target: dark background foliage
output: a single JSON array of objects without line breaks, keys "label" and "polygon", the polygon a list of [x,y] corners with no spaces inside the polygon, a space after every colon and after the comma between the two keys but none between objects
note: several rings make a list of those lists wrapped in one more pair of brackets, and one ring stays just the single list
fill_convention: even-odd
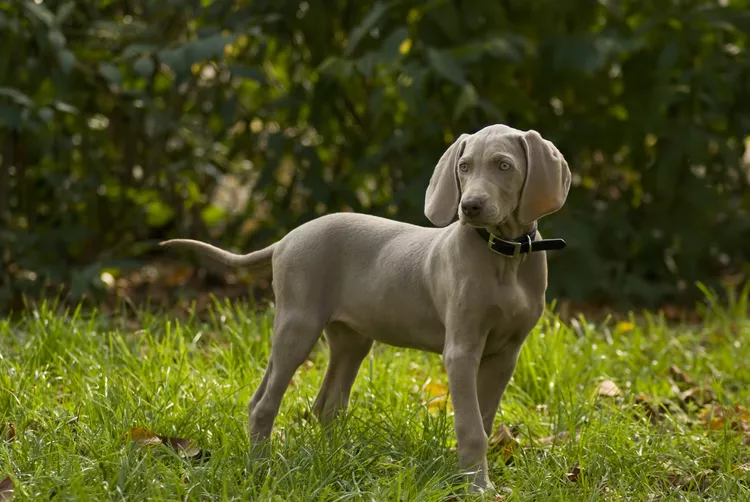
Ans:
[{"label": "dark background foliage", "polygon": [[421,204],[433,166],[453,138],[495,122],[537,130],[561,148],[575,176],[566,208],[541,222],[543,234],[567,238],[568,250],[550,255],[550,297],[652,307],[696,298],[695,280],[715,285],[742,281],[748,269],[750,136],[750,3],[746,0],[581,0],[365,1],[207,0],[16,0],[0,5],[0,308],[12,307],[22,295],[38,296],[63,284],[68,299],[107,289],[101,273],[115,279],[155,259],[154,244],[166,237],[193,237],[245,251],[267,244],[297,225],[324,213],[351,209],[425,225]]}]

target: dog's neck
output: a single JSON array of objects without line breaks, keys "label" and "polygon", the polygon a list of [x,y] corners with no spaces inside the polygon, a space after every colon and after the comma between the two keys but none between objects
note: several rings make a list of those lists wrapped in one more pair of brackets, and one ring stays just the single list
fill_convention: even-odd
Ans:
[{"label": "dog's neck", "polygon": [[496,226],[486,227],[486,230],[499,238],[507,240],[515,240],[531,232],[536,227],[536,221],[529,224],[522,224],[515,220],[515,218],[507,218],[504,222]]}]

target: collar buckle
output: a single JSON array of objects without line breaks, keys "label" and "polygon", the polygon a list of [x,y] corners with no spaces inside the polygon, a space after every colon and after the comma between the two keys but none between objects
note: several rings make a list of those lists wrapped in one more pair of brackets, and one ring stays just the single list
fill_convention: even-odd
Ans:
[{"label": "collar buckle", "polygon": [[[491,232],[488,241],[488,245],[489,249],[498,254],[506,258],[515,258],[520,255],[522,243],[518,242],[510,241],[506,241],[497,237],[493,234]],[[496,239],[513,246],[513,254],[511,255],[499,252],[494,249],[494,246]],[[531,246],[529,244],[529,250],[531,250]]]}]

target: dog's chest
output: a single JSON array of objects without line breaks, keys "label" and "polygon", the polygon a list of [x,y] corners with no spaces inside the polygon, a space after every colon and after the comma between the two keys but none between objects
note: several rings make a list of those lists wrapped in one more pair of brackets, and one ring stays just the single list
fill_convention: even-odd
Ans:
[{"label": "dog's chest", "polygon": [[485,354],[495,353],[503,349],[507,343],[523,341],[540,319],[544,306],[544,301],[530,296],[525,289],[516,285],[498,286],[497,296],[489,316],[491,320],[488,337],[485,343]]}]

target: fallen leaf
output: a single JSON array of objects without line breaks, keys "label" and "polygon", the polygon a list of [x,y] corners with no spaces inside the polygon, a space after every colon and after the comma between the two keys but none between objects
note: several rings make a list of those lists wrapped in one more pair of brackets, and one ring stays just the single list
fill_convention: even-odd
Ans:
[{"label": "fallen leaf", "polygon": [[703,492],[709,487],[709,476],[713,471],[706,469],[692,475],[681,473],[672,473],[668,474],[667,479],[671,485],[686,491],[696,491]]},{"label": "fallen leaf", "polygon": [[130,430],[129,436],[136,444],[141,445],[154,445],[162,443],[162,439],[155,433],[149,430],[141,428],[135,428]]},{"label": "fallen leaf", "polygon": [[639,393],[634,400],[634,404],[638,405],[645,409],[646,415],[649,419],[650,423],[654,424],[658,423],[661,419],[664,411],[667,411],[664,406],[654,402],[649,396],[644,393]]},{"label": "fallen leaf", "polygon": [[166,445],[170,446],[174,450],[180,454],[180,456],[187,458],[201,458],[203,453],[194,442],[183,438],[160,436],[161,441]]},{"label": "fallen leaf", "polygon": [[182,286],[186,284],[188,280],[193,274],[193,269],[186,267],[180,267],[172,270],[170,274],[164,277],[164,284],[171,286]]},{"label": "fallen leaf", "polygon": [[738,421],[738,430],[745,432],[750,432],[750,411],[742,406],[737,405],[734,407],[734,411],[737,417]]},{"label": "fallen leaf", "polygon": [[158,435],[152,431],[141,428],[133,428],[129,434],[130,438],[137,444],[142,446],[162,444],[171,448],[175,451],[182,457],[196,460],[201,459],[206,459],[210,456],[209,452],[203,451],[191,440],[175,437]]},{"label": "fallen leaf", "polygon": [[576,462],[573,467],[569,472],[565,474],[565,476],[569,481],[576,482],[579,480],[580,476],[581,470],[577,461]]},{"label": "fallen leaf", "polygon": [[10,477],[5,477],[0,483],[0,502],[9,502],[13,498],[14,492],[14,483]]},{"label": "fallen leaf", "polygon": [[627,321],[620,321],[622,322],[618,322],[615,326],[615,330],[619,333],[626,333],[631,331],[635,329],[635,325],[633,322]]},{"label": "fallen leaf", "polygon": [[599,396],[608,397],[615,397],[621,395],[621,392],[618,386],[613,381],[609,380],[604,380],[599,384],[597,388],[597,392]]},{"label": "fallen leaf", "polygon": [[568,431],[563,431],[559,433],[551,436],[538,439],[533,441],[534,444],[540,445],[544,446],[566,441],[570,435]]},{"label": "fallen leaf", "polygon": [[687,404],[691,402],[698,404],[700,406],[714,401],[718,398],[715,392],[710,386],[695,386],[679,394],[679,399],[683,402]]},{"label": "fallen leaf", "polygon": [[692,378],[691,378],[681,369],[677,365],[672,365],[669,370],[670,374],[675,382],[685,383],[694,387],[695,383]]},{"label": "fallen leaf", "polygon": [[698,418],[702,421],[705,427],[710,430],[717,430],[727,425],[734,430],[746,433],[750,432],[750,411],[739,405],[732,407],[708,404],[698,414]]},{"label": "fallen leaf", "polygon": [[518,446],[518,440],[513,435],[510,429],[505,425],[500,425],[495,431],[489,442],[490,447],[490,451],[502,453],[506,457],[511,456],[514,451]]},{"label": "fallen leaf", "polygon": [[434,382],[430,379],[428,379],[421,389],[431,395],[436,396],[444,395],[448,393],[448,387],[444,384],[438,381]]},{"label": "fallen leaf", "polygon": [[433,398],[429,399],[426,404],[429,411],[436,411],[444,409],[447,407],[447,395],[442,395],[444,396],[440,396]]},{"label": "fallen leaf", "polygon": [[445,409],[448,404],[448,386],[438,381],[432,381],[429,377],[422,387],[422,391],[426,392],[428,396],[425,404],[430,412]]}]

